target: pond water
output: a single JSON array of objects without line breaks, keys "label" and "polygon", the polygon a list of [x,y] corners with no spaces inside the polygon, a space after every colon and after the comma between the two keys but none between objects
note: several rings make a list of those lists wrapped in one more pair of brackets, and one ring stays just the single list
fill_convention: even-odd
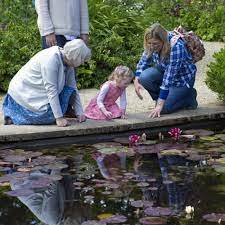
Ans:
[{"label": "pond water", "polygon": [[142,140],[135,136],[120,138],[111,142],[88,145],[67,145],[32,151],[25,151],[21,149],[7,150],[0,150],[0,225],[34,225],[38,224],[59,225],[100,225],[113,224],[136,225],[147,224],[194,225],[225,224],[225,133],[218,134],[205,130],[194,130],[186,131],[186,135],[180,135],[179,130],[172,130],[169,137],[163,139],[161,134],[159,140],[146,140],[142,135]]}]

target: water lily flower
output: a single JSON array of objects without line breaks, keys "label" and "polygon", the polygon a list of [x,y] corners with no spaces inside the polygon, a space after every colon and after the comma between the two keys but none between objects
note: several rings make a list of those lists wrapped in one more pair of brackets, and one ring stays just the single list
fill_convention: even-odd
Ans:
[{"label": "water lily flower", "polygon": [[192,206],[186,206],[185,208],[185,212],[188,214],[192,214],[194,211],[194,207]]},{"label": "water lily flower", "polygon": [[135,135],[130,135],[129,138],[129,145],[132,146],[136,144],[138,141],[139,143],[139,141],[141,137],[138,135],[137,135],[133,134]]},{"label": "water lily flower", "polygon": [[178,141],[182,132],[183,131],[179,128],[171,128],[169,132],[167,133],[176,141]]}]

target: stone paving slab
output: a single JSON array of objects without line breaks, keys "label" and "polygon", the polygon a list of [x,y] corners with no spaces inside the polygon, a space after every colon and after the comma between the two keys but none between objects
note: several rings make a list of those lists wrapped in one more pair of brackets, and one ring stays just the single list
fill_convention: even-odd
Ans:
[{"label": "stone paving slab", "polygon": [[164,115],[159,118],[148,118],[148,113],[142,113],[128,114],[129,118],[125,120],[121,119],[116,119],[112,121],[100,121],[88,120],[85,122],[80,124],[73,119],[71,119],[71,126],[65,127],[57,127],[56,125],[34,126],[20,126],[10,125],[6,126],[2,125],[0,127],[0,143],[29,141],[34,140],[53,138],[57,138],[72,137],[76,138],[81,137],[85,137],[91,135],[103,135],[115,133],[124,132],[135,130],[147,129],[163,127],[168,126],[177,126],[177,125],[202,121],[206,123],[213,120],[219,120],[225,118],[225,106],[219,105],[205,105],[207,106],[202,106],[196,110],[186,110],[171,114],[167,115]]}]

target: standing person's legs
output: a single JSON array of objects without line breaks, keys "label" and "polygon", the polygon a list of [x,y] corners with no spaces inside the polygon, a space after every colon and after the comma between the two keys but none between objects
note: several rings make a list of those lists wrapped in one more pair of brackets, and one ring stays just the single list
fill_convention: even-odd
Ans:
[{"label": "standing person's legs", "polygon": [[163,78],[163,72],[162,72],[158,69],[154,67],[152,67],[143,71],[140,76],[139,79],[140,84],[147,90],[154,101],[156,101],[158,98],[160,90],[160,88]]},{"label": "standing person's legs", "polygon": [[[63,46],[65,45],[67,41],[64,35],[56,35],[57,45],[57,46],[61,47],[65,47]],[[49,48],[49,47],[46,42],[46,37],[44,36],[41,37],[42,41],[42,48],[44,49]]]}]

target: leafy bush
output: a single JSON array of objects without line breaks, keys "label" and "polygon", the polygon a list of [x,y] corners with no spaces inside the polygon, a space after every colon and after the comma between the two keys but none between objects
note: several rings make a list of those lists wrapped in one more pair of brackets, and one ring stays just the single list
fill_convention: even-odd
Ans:
[{"label": "leafy bush", "polygon": [[[225,11],[224,0],[176,0],[172,1],[144,0],[89,0],[90,30],[90,45],[93,55],[91,61],[77,70],[78,84],[78,88],[97,87],[106,80],[111,71],[119,64],[127,65],[135,70],[136,64],[143,50],[143,35],[145,28],[157,21],[170,30],[181,24],[188,30],[193,30],[205,40],[224,41],[225,33],[224,35]],[[10,80],[16,73],[30,58],[34,54],[41,49],[40,36],[38,31],[36,22],[37,16],[31,0],[2,0],[0,3],[0,90],[6,91]],[[6,29],[1,29],[5,27],[6,24]]]},{"label": "leafy bush", "polygon": [[225,59],[225,48],[224,48],[219,52],[214,54],[215,62],[211,62],[208,67],[209,67],[209,71],[207,71],[207,75],[206,82],[207,85],[210,89],[218,94],[219,99],[225,101]]}]

